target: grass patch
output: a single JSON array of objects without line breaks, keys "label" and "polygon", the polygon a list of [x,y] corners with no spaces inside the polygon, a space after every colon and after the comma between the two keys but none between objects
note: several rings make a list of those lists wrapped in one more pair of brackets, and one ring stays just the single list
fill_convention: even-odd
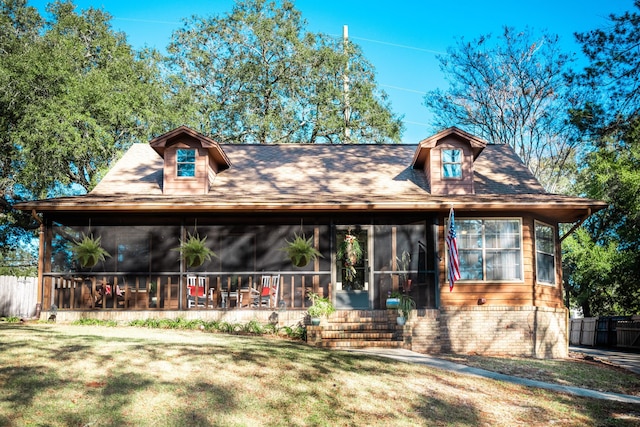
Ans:
[{"label": "grass patch", "polygon": [[0,328],[0,425],[15,426],[45,425],[50,426],[377,426],[503,426],[526,425],[585,426],[630,426],[640,424],[640,410],[637,405],[595,400],[447,372],[432,368],[360,354],[317,349],[296,341],[274,339],[257,336],[219,334],[200,329],[82,326],[55,324],[2,324]]},{"label": "grass patch", "polygon": [[529,358],[509,357],[489,357],[474,355],[439,355],[438,357],[462,364],[514,376],[563,385],[579,387],[603,391],[640,396],[640,376],[622,368],[617,367],[572,353],[570,359],[555,359],[549,360]]}]

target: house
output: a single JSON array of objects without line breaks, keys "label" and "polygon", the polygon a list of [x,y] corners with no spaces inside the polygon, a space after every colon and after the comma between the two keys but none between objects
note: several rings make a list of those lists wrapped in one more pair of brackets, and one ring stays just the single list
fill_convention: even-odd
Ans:
[{"label": "house", "polygon": [[[394,318],[384,306],[390,291],[408,291],[418,305],[410,322],[399,330],[405,347],[428,352],[450,351],[562,357],[567,356],[567,312],[563,297],[559,224],[579,224],[606,204],[594,200],[546,193],[509,146],[490,144],[453,126],[414,145],[334,145],[322,144],[224,145],[182,126],[145,144],[134,144],[91,192],[83,196],[55,198],[23,203],[18,207],[41,215],[40,297],[44,313],[55,303],[61,320],[88,316],[123,319],[154,316],[220,319],[269,319],[275,314],[281,323],[303,321],[310,291],[331,298],[338,310],[334,317],[359,321]],[[91,269],[79,267],[72,258],[68,244],[82,233],[101,237],[102,245],[112,256]],[[188,232],[203,237],[217,256],[196,268],[187,267],[174,249]],[[280,249],[297,234],[310,238],[322,256],[303,268],[293,266]],[[450,291],[445,237],[450,210],[454,208],[461,277]],[[340,244],[349,236],[357,239],[364,253],[352,267],[335,258]],[[254,294],[266,278],[278,278],[272,304],[256,304]],[[320,331],[310,330],[321,341]]]}]

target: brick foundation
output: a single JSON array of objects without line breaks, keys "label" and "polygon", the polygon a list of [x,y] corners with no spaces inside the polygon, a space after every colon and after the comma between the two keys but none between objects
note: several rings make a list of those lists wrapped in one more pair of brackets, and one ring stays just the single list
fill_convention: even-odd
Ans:
[{"label": "brick foundation", "polygon": [[[508,355],[544,358],[564,358],[568,356],[567,326],[567,310],[538,307],[490,307],[448,307],[440,309],[440,333],[441,351],[465,354],[472,353],[487,355]],[[417,352],[421,350],[414,347]]]}]

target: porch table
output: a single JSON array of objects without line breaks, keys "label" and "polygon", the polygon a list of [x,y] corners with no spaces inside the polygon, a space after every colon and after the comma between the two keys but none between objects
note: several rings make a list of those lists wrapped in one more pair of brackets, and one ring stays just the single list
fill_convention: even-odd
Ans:
[{"label": "porch table", "polygon": [[230,291],[226,290],[222,290],[220,293],[223,306],[227,308],[231,308],[231,301],[235,301],[235,308],[247,307],[251,305],[252,299],[252,291],[255,291],[251,288],[247,287],[239,290]]}]

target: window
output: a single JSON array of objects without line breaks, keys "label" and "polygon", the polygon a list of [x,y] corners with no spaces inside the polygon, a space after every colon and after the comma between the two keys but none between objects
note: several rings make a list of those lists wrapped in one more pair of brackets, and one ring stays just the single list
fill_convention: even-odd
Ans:
[{"label": "window", "polygon": [[456,219],[457,238],[461,275],[461,280],[495,281],[522,280],[521,221],[517,219]]},{"label": "window", "polygon": [[195,149],[177,149],[177,177],[195,177],[195,172],[196,160]]},{"label": "window", "polygon": [[443,176],[445,179],[450,178],[462,178],[462,155],[461,150],[442,150],[442,154]]},{"label": "window", "polygon": [[537,282],[555,285],[556,281],[555,268],[555,237],[554,228],[545,224],[536,222],[535,227],[536,253],[536,272]]}]

